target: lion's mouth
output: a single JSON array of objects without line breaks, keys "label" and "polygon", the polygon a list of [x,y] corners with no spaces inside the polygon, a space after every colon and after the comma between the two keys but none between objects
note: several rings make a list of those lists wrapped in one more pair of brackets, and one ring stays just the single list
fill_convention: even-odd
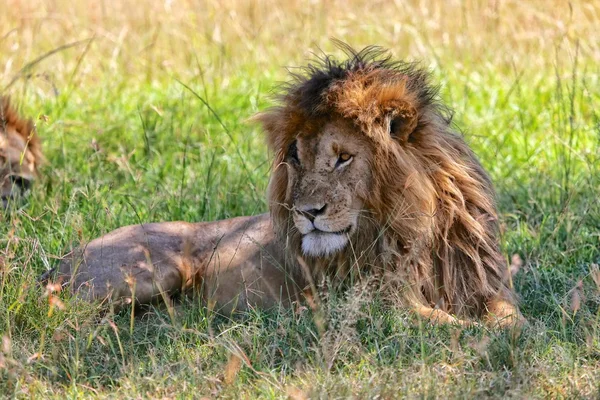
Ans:
[{"label": "lion's mouth", "polygon": [[337,231],[326,231],[316,228],[312,231],[307,234],[313,233],[324,234],[340,235],[344,235],[347,234],[351,232],[353,226],[349,224],[349,226],[341,230]]},{"label": "lion's mouth", "polygon": [[352,230],[354,226],[350,225],[342,230],[334,231],[325,231],[317,229],[316,228],[302,237],[302,250],[305,255],[317,257],[328,256],[336,253],[344,249],[349,242],[348,235]]}]

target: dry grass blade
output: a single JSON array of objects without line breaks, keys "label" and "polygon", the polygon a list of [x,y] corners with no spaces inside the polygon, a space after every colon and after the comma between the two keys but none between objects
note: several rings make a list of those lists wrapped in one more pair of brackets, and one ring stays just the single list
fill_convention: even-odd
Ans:
[{"label": "dry grass blade", "polygon": [[600,268],[598,264],[592,263],[590,267],[590,273],[591,277],[594,282],[599,293],[600,293]]},{"label": "dry grass blade", "polygon": [[571,298],[569,306],[573,314],[575,314],[580,310],[582,301],[583,301],[583,284],[582,280],[579,280],[576,286],[572,289]]},{"label": "dry grass blade", "polygon": [[224,383],[228,385],[232,384],[235,380],[242,366],[242,361],[240,357],[234,354],[231,354],[227,363],[224,369],[223,375]]},{"label": "dry grass blade", "polygon": [[2,92],[6,92],[18,79],[27,74],[33,67],[41,62],[47,58],[55,54],[68,49],[78,46],[78,45],[91,42],[94,38],[90,38],[81,40],[60,46],[40,56],[22,67],[13,78],[2,90]]},{"label": "dry grass blade", "polygon": [[294,386],[288,386],[284,389],[288,397],[288,399],[293,400],[307,400],[310,398],[309,397],[305,392],[298,388]]}]

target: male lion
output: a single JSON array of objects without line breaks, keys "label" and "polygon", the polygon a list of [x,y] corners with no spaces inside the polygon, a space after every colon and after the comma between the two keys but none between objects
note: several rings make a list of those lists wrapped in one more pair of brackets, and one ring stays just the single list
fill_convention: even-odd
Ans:
[{"label": "male lion", "polygon": [[87,244],[66,257],[59,268],[59,276],[84,298],[134,301],[141,304],[201,285],[204,299],[226,313],[255,306],[269,307],[294,301],[317,280],[328,278],[329,282],[347,282],[366,273],[379,278],[379,288],[390,292],[419,314],[435,322],[469,324],[476,318],[504,326],[523,321],[506,278],[506,261],[499,251],[497,214],[491,181],[461,136],[454,132],[448,115],[426,73],[413,64],[392,61],[380,48],[368,47],[358,53],[346,47],[349,58],[341,63],[328,56],[317,65],[309,65],[286,86],[279,105],[255,116],[266,132],[268,145],[274,154],[268,194],[270,214],[203,223],[170,222],[143,224],[120,228]]},{"label": "male lion", "polygon": [[43,158],[39,140],[36,134],[34,125],[31,120],[22,119],[11,105],[8,97],[0,97],[0,196],[4,209],[12,202],[20,198],[30,187],[33,181],[37,177],[39,165]]}]

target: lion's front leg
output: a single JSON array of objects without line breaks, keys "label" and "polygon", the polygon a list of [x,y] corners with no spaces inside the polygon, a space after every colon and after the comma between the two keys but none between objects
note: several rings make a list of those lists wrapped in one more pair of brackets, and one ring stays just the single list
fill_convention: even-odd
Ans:
[{"label": "lion's front leg", "polygon": [[521,313],[507,289],[503,289],[496,296],[486,302],[485,307],[485,312],[483,318],[485,322],[488,326],[503,328],[520,327],[527,322]]},{"label": "lion's front leg", "polygon": [[461,326],[466,327],[479,325],[476,322],[462,319],[456,317],[440,309],[436,309],[428,306],[422,305],[415,305],[413,308],[414,312],[430,322],[436,325],[448,324]]}]

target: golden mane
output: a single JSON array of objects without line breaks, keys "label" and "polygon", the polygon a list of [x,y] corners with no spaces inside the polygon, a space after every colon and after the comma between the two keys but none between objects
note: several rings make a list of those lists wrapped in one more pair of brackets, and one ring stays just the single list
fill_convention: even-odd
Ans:
[{"label": "golden mane", "polygon": [[42,153],[40,141],[36,131],[35,125],[31,119],[22,118],[11,104],[10,97],[8,96],[0,96],[0,131],[5,133],[8,131],[7,127],[12,127],[17,134],[22,137],[35,159],[34,165],[36,172],[44,158]]},{"label": "golden mane", "polygon": [[[475,316],[484,313],[486,300],[499,294],[510,302],[515,302],[505,280],[506,262],[499,249],[498,222],[494,190],[487,174],[462,137],[453,129],[450,111],[440,102],[437,89],[429,83],[428,73],[415,64],[393,61],[379,47],[368,47],[359,52],[344,46],[349,59],[341,63],[328,56],[307,67],[286,85],[278,105],[256,116],[266,133],[268,143],[275,155],[268,193],[271,215],[276,232],[293,257],[301,257],[313,272],[346,273],[350,270],[374,269],[384,274],[384,284],[393,281],[407,285],[408,290],[402,291],[402,298],[413,304],[422,304],[460,315]],[[325,122],[338,118],[348,120],[374,144],[372,195],[364,206],[371,215],[371,225],[363,226],[347,250],[331,259],[307,259],[302,255],[299,235],[290,221],[292,204],[286,168],[282,165],[288,148],[300,132],[315,132]]]}]

